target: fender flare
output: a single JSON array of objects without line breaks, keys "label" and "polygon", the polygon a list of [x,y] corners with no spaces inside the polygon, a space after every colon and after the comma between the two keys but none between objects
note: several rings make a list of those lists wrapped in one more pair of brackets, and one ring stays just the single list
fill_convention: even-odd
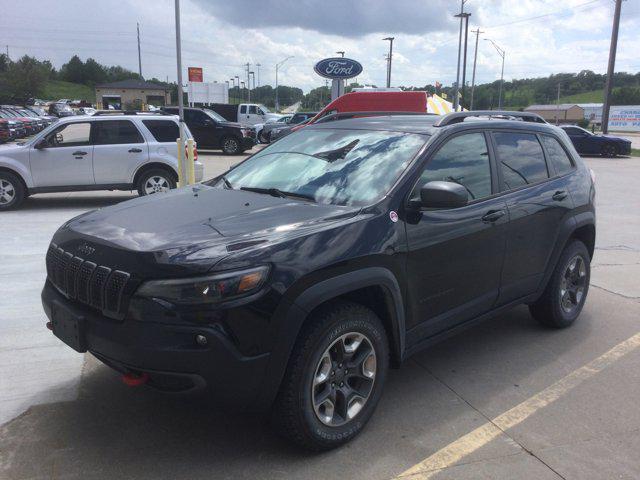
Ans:
[{"label": "fender flare", "polygon": [[396,277],[390,270],[380,267],[367,267],[362,269],[334,276],[310,286],[291,301],[283,301],[276,311],[275,316],[279,318],[276,340],[272,349],[264,380],[253,406],[257,411],[269,408],[277,394],[294,346],[301,329],[313,309],[329,300],[366,287],[377,286],[384,288],[388,295],[385,301],[391,314],[391,329],[390,348],[401,362],[405,356],[405,312],[402,294]]}]

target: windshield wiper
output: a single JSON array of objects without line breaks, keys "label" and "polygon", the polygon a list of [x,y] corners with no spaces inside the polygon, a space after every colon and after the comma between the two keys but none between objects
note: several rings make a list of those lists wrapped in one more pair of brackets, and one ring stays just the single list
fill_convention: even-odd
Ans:
[{"label": "windshield wiper", "polygon": [[251,192],[268,194],[272,196],[277,197],[284,198],[289,197],[305,199],[311,201],[316,202],[315,197],[306,194],[294,192],[288,192],[280,190],[276,188],[247,187],[241,187],[240,190],[249,191]]}]

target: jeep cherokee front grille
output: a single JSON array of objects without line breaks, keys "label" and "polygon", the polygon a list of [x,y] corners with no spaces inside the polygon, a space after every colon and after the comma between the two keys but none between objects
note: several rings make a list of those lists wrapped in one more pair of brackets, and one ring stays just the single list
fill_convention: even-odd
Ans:
[{"label": "jeep cherokee front grille", "polygon": [[103,311],[118,314],[123,313],[123,293],[131,274],[118,270],[114,270],[105,266],[99,266],[74,255],[51,243],[46,258],[46,265],[48,278],[59,291],[69,298]]}]

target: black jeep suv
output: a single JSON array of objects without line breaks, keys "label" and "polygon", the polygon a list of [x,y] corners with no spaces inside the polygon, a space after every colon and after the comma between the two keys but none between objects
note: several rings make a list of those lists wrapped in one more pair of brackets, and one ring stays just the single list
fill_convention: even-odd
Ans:
[{"label": "black jeep suv", "polygon": [[68,221],[55,234],[47,255],[47,278],[41,298],[53,333],[79,352],[88,352],[125,375],[122,379],[174,391],[208,388],[216,398],[237,408],[268,409],[284,435],[311,449],[327,449],[345,443],[360,432],[380,400],[389,366],[396,367],[414,352],[477,321],[521,303],[529,304],[532,315],[546,326],[567,327],[579,316],[587,295],[595,239],[594,180],[563,131],[530,114],[514,112],[473,112],[476,121],[464,121],[472,114],[375,116],[339,120],[312,125],[258,152],[219,177],[202,184],[137,199],[87,213]]}]

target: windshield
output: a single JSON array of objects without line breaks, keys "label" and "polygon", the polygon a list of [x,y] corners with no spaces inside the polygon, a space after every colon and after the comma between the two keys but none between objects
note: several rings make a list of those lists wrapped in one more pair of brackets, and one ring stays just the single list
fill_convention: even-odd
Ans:
[{"label": "windshield", "polygon": [[213,119],[218,122],[225,122],[228,121],[216,112],[212,110],[208,109],[203,109],[203,110],[207,115]]},{"label": "windshield", "polygon": [[262,113],[265,114],[271,113],[269,109],[265,106],[263,104],[259,104],[258,107],[261,111],[262,109]]},{"label": "windshield", "polygon": [[57,109],[55,110],[67,112],[72,111],[71,107],[69,105],[65,104],[56,104],[55,108]]},{"label": "windshield", "polygon": [[374,203],[385,195],[416,154],[428,139],[428,136],[398,132],[332,129],[306,129],[280,140],[251,157],[227,173],[217,184],[236,189],[246,188],[275,189],[293,196],[306,197],[320,203],[363,206]]}]

